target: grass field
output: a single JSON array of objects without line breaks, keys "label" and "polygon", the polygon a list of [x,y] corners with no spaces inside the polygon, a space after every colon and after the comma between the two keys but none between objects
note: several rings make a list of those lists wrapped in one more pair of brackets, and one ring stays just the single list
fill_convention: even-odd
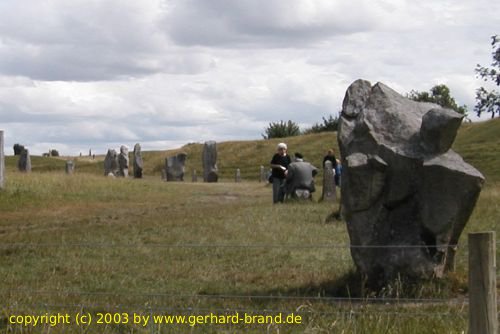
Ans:
[{"label": "grass field", "polygon": [[[362,296],[348,248],[348,238],[344,221],[325,221],[337,204],[319,203],[288,203],[284,205],[271,205],[271,187],[257,182],[260,165],[267,165],[277,141],[219,143],[219,166],[223,181],[217,184],[160,182],[160,171],[164,158],[177,152],[144,152],[145,178],[141,180],[127,179],[111,179],[103,177],[102,159],[77,158],[76,175],[64,176],[64,159],[33,157],[33,172],[27,175],[15,172],[15,157],[7,157],[7,188],[0,192],[0,332],[5,333],[339,333],[461,333],[467,331],[467,305],[462,301],[467,295],[467,259],[466,232],[462,237],[457,257],[457,270],[442,279],[411,286],[396,282],[377,296]],[[487,182],[465,232],[498,229],[497,224],[500,215],[500,162],[497,149],[500,142],[500,121],[462,126],[454,148],[486,175]],[[132,315],[206,315],[211,312],[216,314],[287,315],[293,313],[302,317],[302,324],[175,325],[133,324]],[[56,314],[58,312],[73,317],[78,313],[91,313],[96,321],[99,313],[118,314],[109,324],[41,326],[9,325],[9,316]],[[286,139],[292,151],[300,151],[319,166],[325,149],[336,146],[334,135],[328,133]],[[191,144],[180,149],[188,153],[187,169],[200,171],[201,144]],[[235,184],[232,180],[235,168],[241,168],[245,182]],[[370,301],[369,297],[387,297],[383,302]],[[131,317],[125,324],[124,312]]]}]

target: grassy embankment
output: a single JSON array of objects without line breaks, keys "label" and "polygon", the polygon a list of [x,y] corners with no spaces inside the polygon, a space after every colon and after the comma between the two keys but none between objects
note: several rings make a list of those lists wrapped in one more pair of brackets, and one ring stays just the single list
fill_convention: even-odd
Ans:
[{"label": "grassy embankment", "polygon": [[[158,329],[162,332],[217,332],[243,329],[247,332],[268,332],[351,333],[459,333],[467,327],[467,308],[456,302],[467,293],[467,247],[460,247],[457,258],[457,271],[440,280],[428,282],[406,294],[396,285],[387,294],[393,296],[419,298],[452,298],[455,302],[424,305],[403,300],[387,305],[376,303],[347,303],[342,305],[327,299],[317,300],[313,297],[336,297],[359,296],[359,285],[350,280],[353,266],[347,247],[320,247],[327,245],[347,245],[348,239],[344,222],[325,223],[325,217],[332,211],[332,205],[325,203],[296,203],[272,206],[270,188],[257,182],[260,165],[267,165],[277,141],[219,143],[219,166],[224,182],[216,184],[190,183],[165,183],[158,181],[163,158],[176,152],[144,152],[146,179],[109,179],[102,176],[102,156],[95,161],[77,157],[77,173],[72,176],[63,175],[64,159],[33,157],[33,173],[26,176],[15,171],[15,157],[7,157],[7,187],[0,195],[0,274],[2,278],[0,312],[0,332],[11,332],[6,316],[19,313],[36,314],[60,312],[74,314],[83,310],[91,312],[134,312],[142,314],[224,313],[228,310],[252,311],[256,314],[275,314],[269,311],[296,312],[304,317],[303,325],[243,326],[202,325],[192,328],[186,325],[143,328],[133,324],[90,327],[85,333],[147,333]],[[499,230],[497,223],[500,213],[500,163],[497,149],[500,143],[500,121],[463,125],[454,148],[486,175],[487,182],[466,231]],[[300,151],[318,166],[326,148],[336,145],[333,134],[321,134],[286,139],[292,152]],[[187,165],[187,181],[193,168],[201,172],[201,144],[190,144],[181,149],[189,154]],[[23,332],[63,333],[78,327],[72,326],[25,328]],[[232,180],[235,168],[240,168],[245,182],[236,185]],[[466,245],[466,232],[460,244]],[[263,298],[243,296],[276,296]]]}]

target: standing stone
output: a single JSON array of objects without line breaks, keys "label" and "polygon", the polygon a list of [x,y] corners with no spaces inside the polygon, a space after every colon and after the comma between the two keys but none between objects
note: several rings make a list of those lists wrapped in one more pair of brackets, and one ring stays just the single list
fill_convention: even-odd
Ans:
[{"label": "standing stone", "polygon": [[193,168],[192,175],[192,182],[197,182],[197,171],[194,169]]},{"label": "standing stone", "polygon": [[266,170],[265,172],[265,167],[261,165],[260,168],[260,177],[259,182],[267,182],[268,180]]},{"label": "standing stone", "polygon": [[185,170],[185,163],[187,155],[186,153],[179,153],[175,156],[166,158],[166,180],[170,182],[171,181],[183,181]]},{"label": "standing stone", "polygon": [[66,160],[65,170],[66,174],[70,175],[73,174],[74,170],[74,162],[72,160],[68,160],[67,162]]},{"label": "standing stone", "polygon": [[208,141],[204,143],[202,157],[204,182],[218,182],[218,171],[216,161],[217,163],[217,150],[215,141]]},{"label": "standing stone", "polygon": [[108,151],[104,161],[104,175],[107,176],[116,176],[118,173],[118,159],[116,151],[113,149],[108,149]]},{"label": "standing stone", "polygon": [[28,149],[24,149],[21,153],[18,162],[18,167],[19,171],[28,173],[31,172],[31,161]]},{"label": "standing stone", "polygon": [[236,183],[240,183],[241,181],[241,172],[239,168],[236,170],[235,177],[235,181]]},{"label": "standing stone", "polygon": [[335,172],[332,166],[332,162],[330,161],[326,161],[325,164],[324,168],[323,183],[323,188],[321,200],[324,201],[329,201],[334,202],[336,199],[336,189],[335,180],[334,175],[335,177]]},{"label": "standing stone", "polygon": [[117,176],[125,177],[126,178],[128,177],[129,159],[128,153],[128,149],[127,147],[122,145],[120,148],[120,153],[118,156],[118,165],[119,167]]},{"label": "standing stone", "polygon": [[4,130],[0,131],[0,189],[4,189],[5,185],[5,169],[4,150]]},{"label": "standing stone", "polygon": [[452,267],[457,243],[477,200],[484,181],[483,175],[450,149],[463,116],[435,104],[411,101],[381,83],[372,86],[368,81],[358,80],[349,87],[344,98],[342,113],[340,118],[338,140],[341,152],[343,169],[342,174],[341,201],[351,243],[351,254],[358,270],[366,276],[369,287],[379,288],[396,277],[427,278],[442,275],[445,270]]},{"label": "standing stone", "polygon": [[142,156],[141,151],[141,147],[139,143],[136,143],[134,147],[134,159],[133,163],[134,169],[133,174],[134,172],[134,178],[142,178],[143,164]]}]

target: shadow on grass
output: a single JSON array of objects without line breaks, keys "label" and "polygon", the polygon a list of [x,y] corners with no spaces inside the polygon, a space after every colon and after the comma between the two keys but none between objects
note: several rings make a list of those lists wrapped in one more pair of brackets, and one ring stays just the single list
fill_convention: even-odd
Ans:
[{"label": "shadow on grass", "polygon": [[398,278],[391,281],[382,286],[373,287],[369,287],[361,274],[354,269],[345,274],[334,279],[300,286],[283,289],[279,288],[263,291],[255,291],[250,295],[267,296],[281,296],[310,298],[324,297],[328,298],[330,297],[352,299],[390,298],[403,299],[424,299],[455,298],[460,296],[464,296],[467,292],[467,283],[464,276],[449,272],[444,278],[436,278],[421,280],[404,279]]}]

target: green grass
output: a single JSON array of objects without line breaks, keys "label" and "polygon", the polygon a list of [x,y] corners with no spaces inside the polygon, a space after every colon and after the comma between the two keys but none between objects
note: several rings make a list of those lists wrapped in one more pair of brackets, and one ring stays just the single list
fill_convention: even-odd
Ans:
[{"label": "green grass", "polygon": [[[362,297],[361,283],[353,272],[353,265],[348,248],[322,246],[349,244],[345,224],[339,221],[324,221],[337,205],[325,203],[288,203],[284,205],[271,205],[271,187],[257,182],[259,165],[266,165],[273,153],[277,141],[266,141],[219,143],[219,166],[223,181],[217,184],[160,182],[159,173],[164,157],[176,152],[144,152],[145,178],[141,180],[127,179],[110,179],[102,176],[102,159],[77,158],[77,172],[71,176],[64,175],[64,159],[33,157],[33,173],[23,174],[15,171],[15,156],[7,159],[6,189],[0,192],[0,333],[168,333],[173,332],[232,333],[236,332],[263,333],[461,333],[467,329],[467,309],[459,302],[467,294],[467,263],[466,232],[484,230],[500,232],[497,222],[500,215],[500,188],[497,173],[500,162],[490,151],[497,142],[500,124],[497,120],[480,124],[464,125],[454,147],[486,175],[487,183],[463,235],[457,257],[457,270],[443,279],[415,284],[396,282],[379,295],[397,298],[389,303],[347,302],[340,304],[329,297]],[[87,329],[74,326],[24,328],[8,325],[8,316],[14,314],[77,313],[82,312],[125,312],[143,314],[225,314],[238,310],[258,314],[295,313],[304,317],[302,325],[217,325],[145,327],[132,324],[91,326]],[[334,134],[327,133],[286,139],[291,152],[300,151],[318,166],[327,147],[336,147]],[[179,149],[188,153],[187,167],[201,171],[201,144],[192,144]],[[403,298],[451,299],[450,303],[416,303]],[[231,181],[237,165],[247,182],[237,184]],[[245,161],[246,166],[238,166],[238,161]]]}]

